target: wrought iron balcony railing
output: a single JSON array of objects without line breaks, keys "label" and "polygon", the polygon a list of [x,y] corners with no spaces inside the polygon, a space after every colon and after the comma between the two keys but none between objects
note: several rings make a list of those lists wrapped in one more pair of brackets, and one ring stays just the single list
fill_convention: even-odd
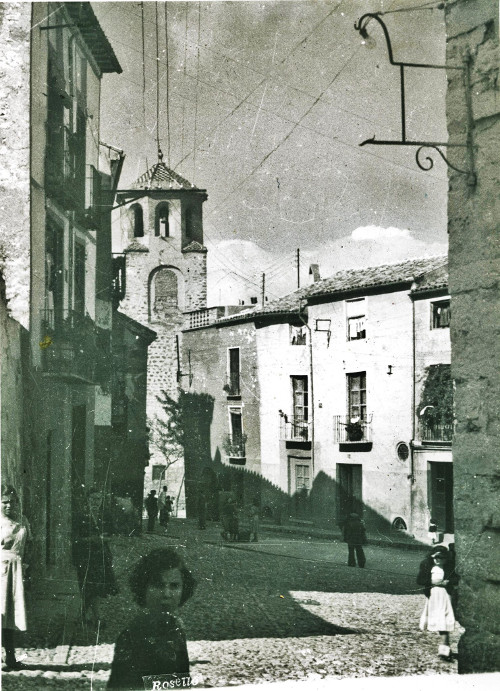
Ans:
[{"label": "wrought iron balcony railing", "polygon": [[228,396],[241,396],[240,383],[240,378],[239,373],[233,373],[226,376],[226,380],[223,389]]},{"label": "wrought iron balcony railing", "polygon": [[289,416],[281,413],[280,435],[280,439],[288,441],[310,441],[311,437],[310,422],[302,416]]},{"label": "wrought iron balcony railing", "polygon": [[223,440],[222,446],[231,463],[231,459],[239,459],[240,461],[246,458],[246,434],[238,435],[227,434]]},{"label": "wrought iron balcony railing", "polygon": [[91,318],[69,310],[43,310],[41,316],[40,347],[42,354],[42,371],[65,378],[74,378],[92,383],[95,381],[95,369],[98,358],[98,350],[97,345],[98,337],[97,328]]},{"label": "wrought iron balcony railing", "polygon": [[453,435],[453,424],[440,424],[429,421],[419,420],[418,431],[420,441],[425,442],[439,442],[451,444]]},{"label": "wrought iron balcony railing", "polygon": [[347,415],[335,415],[333,421],[334,443],[363,443],[372,441],[372,427],[371,416],[369,420],[363,419],[353,419]]}]

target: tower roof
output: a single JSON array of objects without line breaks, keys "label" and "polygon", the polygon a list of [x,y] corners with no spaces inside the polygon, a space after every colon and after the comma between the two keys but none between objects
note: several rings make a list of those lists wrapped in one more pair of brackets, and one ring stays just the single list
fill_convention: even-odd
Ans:
[{"label": "tower roof", "polygon": [[194,185],[177,173],[166,166],[161,157],[160,160],[136,180],[131,186],[132,189],[197,189]]}]

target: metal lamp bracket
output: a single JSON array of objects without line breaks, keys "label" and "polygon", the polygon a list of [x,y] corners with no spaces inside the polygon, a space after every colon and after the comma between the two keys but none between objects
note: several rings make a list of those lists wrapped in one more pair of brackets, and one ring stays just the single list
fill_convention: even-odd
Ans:
[{"label": "metal lamp bracket", "polygon": [[[470,95],[470,55],[466,59],[463,66],[449,66],[395,61],[393,55],[392,47],[388,29],[378,13],[365,13],[353,27],[360,33],[363,38],[368,38],[367,25],[370,20],[376,20],[382,28],[386,41],[390,64],[399,68],[400,76],[401,124],[401,140],[376,140],[375,136],[360,143],[359,146],[372,145],[397,146],[406,146],[417,147],[416,156],[416,162],[421,170],[428,171],[433,168],[434,162],[430,156],[421,157],[422,149],[434,149],[451,169],[468,177],[468,184],[476,185],[476,178],[474,162],[474,150],[472,138],[473,125],[472,106]],[[466,99],[468,115],[467,122],[467,132],[466,143],[457,143],[418,141],[407,139],[406,132],[405,74],[405,68],[418,68],[446,70],[459,70],[464,72],[465,78]],[[467,149],[469,166],[468,170],[464,170],[452,165],[441,149],[443,147],[459,147]]]}]

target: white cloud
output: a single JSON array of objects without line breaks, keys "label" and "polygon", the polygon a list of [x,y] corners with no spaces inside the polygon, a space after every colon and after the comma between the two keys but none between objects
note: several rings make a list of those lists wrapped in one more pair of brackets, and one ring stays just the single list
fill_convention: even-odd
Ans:
[{"label": "white cloud", "polygon": [[376,241],[390,239],[409,239],[412,238],[408,229],[401,229],[394,227],[384,227],[372,225],[359,227],[352,231],[351,238],[355,241]]}]

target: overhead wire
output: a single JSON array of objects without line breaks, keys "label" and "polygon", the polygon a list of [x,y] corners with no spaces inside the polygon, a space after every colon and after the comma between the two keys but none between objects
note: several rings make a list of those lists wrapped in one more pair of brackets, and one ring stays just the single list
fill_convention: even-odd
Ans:
[{"label": "overhead wire", "polygon": [[211,210],[211,213],[215,213],[248,179],[257,172],[272,155],[282,146],[286,143],[300,124],[303,119],[307,117],[320,100],[325,91],[330,88],[343,71],[351,61],[355,55],[359,50],[359,48],[354,51],[337,72],[333,78],[325,88],[324,88],[311,105],[299,119],[299,120],[282,139],[279,144],[273,147],[262,159],[257,165],[252,168],[251,172],[244,177],[218,205]]},{"label": "overhead wire", "polygon": [[[323,132],[315,128],[303,124],[302,122],[293,120],[280,113],[275,112],[270,109],[264,107],[260,109],[287,122],[293,123],[302,128],[325,138],[335,141],[341,145],[349,147],[359,152],[359,148],[357,144],[351,144]],[[200,142],[205,140],[212,136],[214,132],[240,108],[249,98],[259,85],[248,94],[206,134]],[[409,166],[397,163],[371,151],[363,150],[363,153],[381,160],[395,167],[408,170],[411,172],[420,174],[421,171]],[[215,86],[211,83],[195,77],[186,72],[186,76],[197,81],[212,89],[231,96],[237,98],[235,94]],[[375,121],[360,114],[339,107],[335,105],[335,109],[342,112],[346,112],[369,122],[375,122]],[[180,159],[174,167],[176,169],[193,153],[192,149],[187,155],[183,151]],[[426,173],[430,176],[436,179],[442,180],[441,176],[430,173]],[[134,48],[123,42],[118,40],[116,41],[134,50]],[[175,95],[186,100],[191,100],[183,95],[177,94]],[[249,102],[249,106],[253,108],[259,107]],[[268,78],[266,76],[260,84]],[[131,79],[127,81],[134,83]],[[304,42],[307,37],[301,40]],[[186,59],[183,65],[186,66]]]},{"label": "overhead wire", "polygon": [[[186,78],[187,68],[187,49],[188,27],[188,2],[185,2],[185,32],[184,49],[183,72],[183,77]],[[185,113],[185,105],[183,101],[182,112],[181,135],[181,158],[184,158],[184,135]]]},{"label": "overhead wire", "polygon": [[144,130],[146,130],[146,107],[145,100],[146,88],[145,47],[145,21],[144,2],[141,2],[141,25],[142,47],[142,74],[143,78],[142,91],[142,98],[143,120]]},{"label": "overhead wire", "polygon": [[159,114],[160,110],[159,105],[160,100],[159,97],[159,85],[160,81],[159,68],[160,63],[159,62],[159,33],[158,10],[158,4],[159,3],[155,2],[156,36],[156,137],[157,143],[158,157],[160,156],[161,150],[160,145],[159,122]]},{"label": "overhead wire", "polygon": [[201,3],[198,1],[198,16],[197,39],[197,48],[196,71],[196,85],[195,92],[196,96],[195,101],[194,126],[193,162],[193,185],[195,185],[196,173],[196,162],[197,140],[198,99],[199,83],[200,52],[201,19]]},{"label": "overhead wire", "polygon": [[169,57],[168,23],[167,0],[164,3],[165,38],[166,64],[166,108],[167,130],[167,164],[170,168],[171,135],[170,128],[170,113],[169,109],[170,99],[169,84],[170,80]]}]

